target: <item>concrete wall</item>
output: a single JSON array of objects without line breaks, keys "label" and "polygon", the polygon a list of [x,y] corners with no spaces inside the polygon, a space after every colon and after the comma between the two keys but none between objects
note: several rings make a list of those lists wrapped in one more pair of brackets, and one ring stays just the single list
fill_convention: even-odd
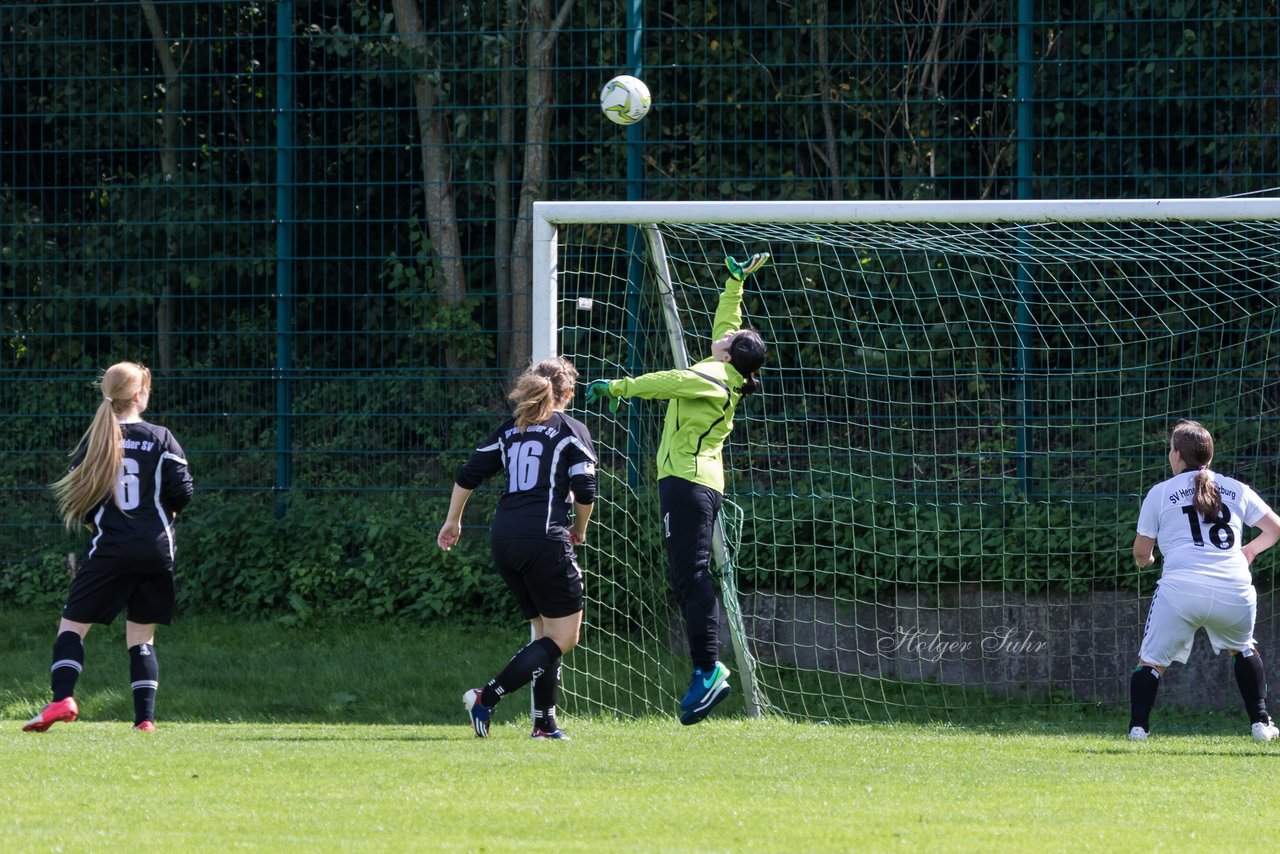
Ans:
[{"label": "concrete wall", "polygon": [[[743,619],[755,656],[764,662],[898,680],[981,688],[997,696],[1043,697],[1052,695],[1127,707],[1129,677],[1135,663],[1150,599],[1129,593],[1020,594],[999,589],[971,588],[944,598],[902,591],[891,602],[840,602],[811,596],[752,594],[743,597]],[[1161,686],[1157,706],[1176,706],[1197,710],[1242,708],[1228,654],[1215,656],[1202,630],[1187,664],[1171,666]],[[1272,686],[1280,683],[1280,650],[1272,644],[1277,635],[1275,594],[1260,593],[1256,635]],[[1274,712],[1278,698],[1273,690],[1268,703]]]}]

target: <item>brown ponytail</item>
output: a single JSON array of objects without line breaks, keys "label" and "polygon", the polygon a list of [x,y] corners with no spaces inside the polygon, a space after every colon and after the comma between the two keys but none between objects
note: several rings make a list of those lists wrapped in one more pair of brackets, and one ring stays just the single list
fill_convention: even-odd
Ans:
[{"label": "brown ponytail", "polygon": [[1222,501],[1216,484],[1208,472],[1208,467],[1213,458],[1214,446],[1211,434],[1198,421],[1184,420],[1177,423],[1170,436],[1171,447],[1180,454],[1182,460],[1189,470],[1195,470],[1193,504],[1198,514],[1205,519],[1217,519],[1222,511]]}]

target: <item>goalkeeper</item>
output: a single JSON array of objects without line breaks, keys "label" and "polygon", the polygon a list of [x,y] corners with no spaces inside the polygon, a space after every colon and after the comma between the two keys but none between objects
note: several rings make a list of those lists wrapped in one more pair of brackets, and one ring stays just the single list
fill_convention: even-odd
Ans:
[{"label": "goalkeeper", "polygon": [[683,615],[694,670],[687,693],[680,702],[682,724],[689,725],[703,720],[730,692],[729,669],[719,661],[719,607],[711,577],[712,535],[723,499],[724,483],[722,448],[733,427],[733,417],[741,398],[760,390],[756,373],[766,361],[766,346],[757,331],[742,328],[742,291],[745,280],[768,262],[769,254],[760,253],[741,263],[726,257],[730,273],[719,299],[712,332],[711,355],[687,368],[654,372],[631,378],[592,381],[586,388],[587,405],[605,399],[615,413],[622,397],[669,400],[657,460],[662,527],[672,588]]}]

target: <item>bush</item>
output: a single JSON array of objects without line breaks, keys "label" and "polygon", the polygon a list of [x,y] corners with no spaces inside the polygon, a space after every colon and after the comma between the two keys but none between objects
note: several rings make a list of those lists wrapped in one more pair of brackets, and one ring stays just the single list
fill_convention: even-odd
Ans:
[{"label": "bush", "polygon": [[[513,607],[503,584],[491,568],[487,535],[475,528],[448,554],[434,544],[440,518],[424,509],[425,499],[407,494],[292,496],[279,519],[271,495],[224,493],[199,497],[177,523],[177,575],[179,606],[183,613],[211,612],[232,615],[276,614],[287,624],[329,617],[401,618],[423,621],[439,617],[509,617]],[[50,526],[25,558],[7,563],[0,578],[0,604],[55,607],[65,598],[67,579],[60,529]]]},{"label": "bush", "polygon": [[[409,493],[292,495],[280,517],[270,494],[226,492],[199,496],[178,522],[177,578],[181,611],[242,615],[274,614],[290,625],[331,617],[427,621],[442,617],[510,619],[515,610],[505,586],[492,568],[486,526],[495,492],[474,495],[465,536],[451,552],[441,552],[435,542],[444,502]],[[733,497],[744,513],[736,554],[738,584],[741,591],[797,591],[841,598],[873,598],[905,585],[995,584],[1032,593],[1051,587],[1073,591],[1151,588],[1159,566],[1137,573],[1129,558],[1134,508],[1111,501],[1055,504],[919,505],[832,499],[791,499],[780,507],[772,497]],[[643,613],[663,613],[669,600],[665,555],[654,503],[652,524],[642,499],[637,506],[601,502],[595,511],[589,549],[581,555],[599,624],[620,627]],[[66,594],[66,552],[82,547],[55,525],[28,526],[25,557],[7,563],[0,578],[0,604],[55,608]]]},{"label": "bush", "polygon": [[440,519],[423,512],[426,501],[417,495],[399,493],[346,496],[292,497],[280,518],[271,499],[216,496],[201,500],[200,513],[180,535],[180,601],[188,610],[212,610],[228,613],[280,612],[286,622],[304,622],[313,617],[401,617],[420,621],[442,616],[490,616],[511,609],[505,588],[491,569],[487,538],[474,529],[452,552],[444,553],[434,543]]}]

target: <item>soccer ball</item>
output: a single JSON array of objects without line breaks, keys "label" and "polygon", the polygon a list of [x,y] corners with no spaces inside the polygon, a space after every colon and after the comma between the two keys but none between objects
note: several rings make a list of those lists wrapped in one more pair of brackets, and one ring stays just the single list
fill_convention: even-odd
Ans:
[{"label": "soccer ball", "polygon": [[601,108],[607,118],[617,124],[625,126],[633,124],[644,118],[651,106],[650,92],[645,84],[637,78],[629,75],[618,75],[605,84],[600,94]]}]

